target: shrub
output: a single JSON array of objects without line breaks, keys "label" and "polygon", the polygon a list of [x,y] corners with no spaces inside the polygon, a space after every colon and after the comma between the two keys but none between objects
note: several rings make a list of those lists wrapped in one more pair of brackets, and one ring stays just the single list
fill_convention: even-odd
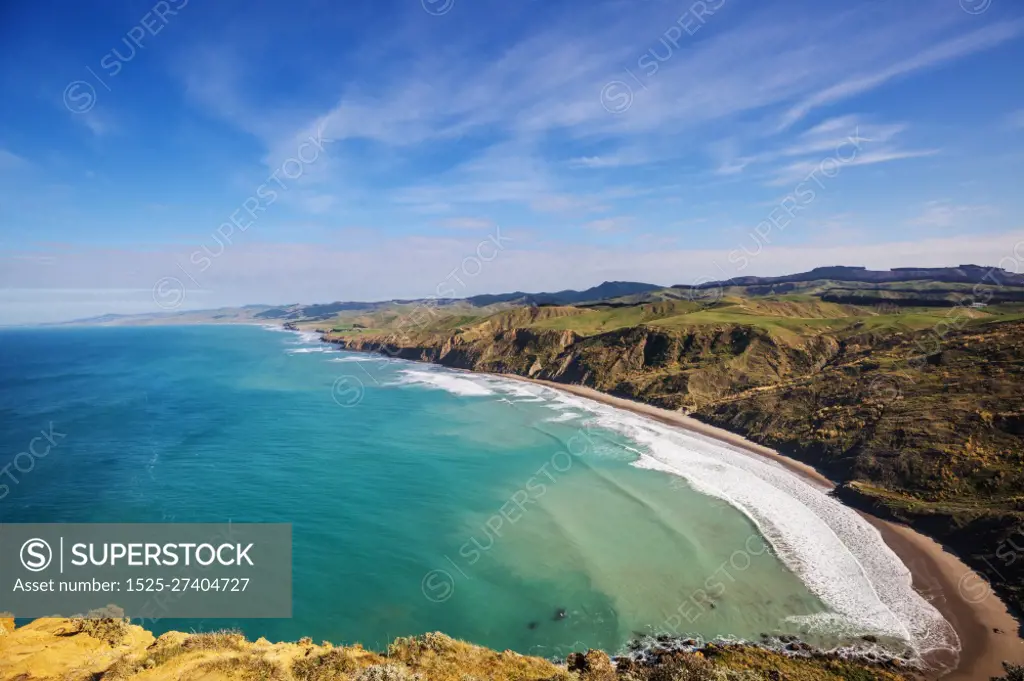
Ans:
[{"label": "shrub", "polygon": [[292,666],[292,674],[299,681],[330,681],[334,679],[347,678],[347,674],[354,671],[359,667],[344,650],[332,650],[320,655],[296,659]]},{"label": "shrub", "polygon": [[383,664],[379,665],[374,665],[366,668],[356,677],[356,681],[412,681],[417,678],[413,675],[403,666],[392,664]]}]

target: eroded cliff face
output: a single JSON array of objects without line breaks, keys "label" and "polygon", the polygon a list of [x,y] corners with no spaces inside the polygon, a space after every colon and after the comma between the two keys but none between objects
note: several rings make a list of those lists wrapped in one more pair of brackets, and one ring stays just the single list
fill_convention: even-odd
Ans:
[{"label": "eroded cliff face", "polygon": [[674,409],[696,410],[723,397],[818,370],[834,358],[841,348],[837,340],[820,336],[787,345],[758,328],[730,325],[718,328],[704,327],[681,331],[634,327],[583,337],[572,331],[541,331],[523,328],[498,328],[489,333],[406,336],[395,334],[368,337],[328,336],[324,339],[350,350],[377,352],[390,357],[438,363],[448,367],[496,373],[504,373],[580,385]]}]

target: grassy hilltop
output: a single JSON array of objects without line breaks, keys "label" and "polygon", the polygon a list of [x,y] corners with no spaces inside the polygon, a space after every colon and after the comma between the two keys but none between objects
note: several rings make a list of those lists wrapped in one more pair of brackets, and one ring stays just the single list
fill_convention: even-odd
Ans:
[{"label": "grassy hilltop", "polygon": [[943,542],[984,575],[1020,614],[1024,609],[1024,562],[1015,547],[1024,547],[1024,277],[969,268],[889,273],[839,272],[843,280],[802,275],[772,280],[747,279],[697,287],[650,288],[614,298],[540,305],[521,297],[475,306],[470,300],[387,303],[310,318],[291,311],[288,320],[300,328],[318,329],[341,346],[473,370],[508,373],[585,386],[690,414],[814,465],[841,484],[838,494],[850,503],[908,523]]}]

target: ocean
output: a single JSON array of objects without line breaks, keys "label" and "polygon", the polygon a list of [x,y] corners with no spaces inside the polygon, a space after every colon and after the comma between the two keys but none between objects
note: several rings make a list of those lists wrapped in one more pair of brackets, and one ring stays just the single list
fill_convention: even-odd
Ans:
[{"label": "ocean", "polygon": [[[306,335],[256,326],[211,326],[23,329],[0,331],[0,469],[0,522],[280,522],[293,524],[293,618],[275,620],[160,620],[154,631],[238,628],[250,636],[289,641],[304,637],[382,649],[396,637],[435,631],[491,647],[551,657],[590,647],[620,652],[631,639],[665,633],[686,637],[759,640],[762,634],[790,634],[827,648],[859,643],[869,633],[889,650],[915,655],[958,644],[950,626],[910,587],[910,574],[860,516],[772,462],[620,410],[533,384],[338,350]],[[47,428],[61,435],[47,456],[13,466],[14,457]]]}]

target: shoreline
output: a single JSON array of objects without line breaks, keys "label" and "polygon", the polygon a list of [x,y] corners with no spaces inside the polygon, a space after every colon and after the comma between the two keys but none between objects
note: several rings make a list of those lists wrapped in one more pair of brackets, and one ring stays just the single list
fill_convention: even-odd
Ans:
[{"label": "shoreline", "polygon": [[[984,680],[1004,674],[1002,661],[1024,664],[1024,642],[1017,633],[1020,626],[980,576],[936,542],[904,525],[881,519],[858,509],[854,509],[880,533],[884,542],[910,570],[914,587],[950,623],[960,640],[961,648],[958,662],[952,670],[940,677],[944,681],[967,681]],[[833,490],[835,483],[811,466],[787,457],[772,449],[747,440],[741,436],[682,414],[639,402],[610,395],[587,387],[529,378],[512,374],[493,375],[543,386],[651,418],[664,424],[690,431],[731,446],[751,455],[768,458],[822,490]]]}]

